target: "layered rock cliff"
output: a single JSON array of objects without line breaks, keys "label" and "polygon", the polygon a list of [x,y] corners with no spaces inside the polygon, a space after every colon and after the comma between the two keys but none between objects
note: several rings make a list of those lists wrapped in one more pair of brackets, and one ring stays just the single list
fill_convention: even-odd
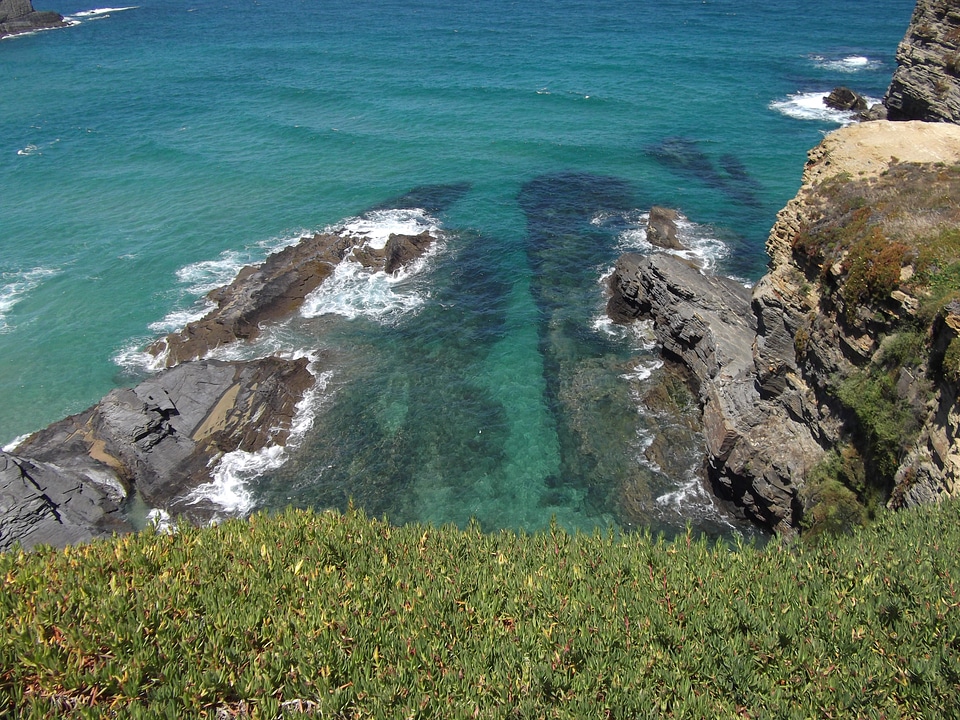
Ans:
[{"label": "layered rock cliff", "polygon": [[56,12],[46,11],[35,11],[30,0],[0,0],[0,38],[10,35],[20,34],[37,30],[63,27],[67,25],[62,16]]},{"label": "layered rock cliff", "polygon": [[960,302],[960,167],[960,127],[944,124],[870,122],[836,131],[811,152],[799,193],[779,214],[767,244],[771,268],[750,293],[730,282],[704,276],[674,256],[622,257],[611,280],[614,319],[650,314],[665,352],[683,361],[695,375],[704,416],[709,473],[718,492],[738,504],[753,519],[787,534],[830,513],[863,514],[882,500],[900,507],[960,493],[960,406],[958,402]]},{"label": "layered rock cliff", "polygon": [[905,37],[898,47],[896,58],[898,65],[883,101],[889,120],[921,120],[931,122],[960,122],[960,8],[954,0],[918,0]]}]

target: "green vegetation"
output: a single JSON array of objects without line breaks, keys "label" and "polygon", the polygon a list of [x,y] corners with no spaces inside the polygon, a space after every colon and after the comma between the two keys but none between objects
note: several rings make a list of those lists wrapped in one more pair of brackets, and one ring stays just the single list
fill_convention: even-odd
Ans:
[{"label": "green vegetation", "polygon": [[960,503],[919,511],[885,515],[870,527],[823,544],[730,548],[687,536],[669,543],[642,535],[570,535],[556,528],[533,536],[417,526],[393,527],[360,514],[289,512],[202,529],[182,527],[174,535],[144,533],[72,548],[0,555],[0,714],[24,717],[277,717],[309,712],[318,717],[570,717],[785,717],[955,718],[960,691]]},{"label": "green vegetation", "polygon": [[871,476],[877,478],[877,484],[887,483],[893,479],[905,448],[911,444],[919,428],[918,420],[911,408],[898,397],[894,379],[891,374],[872,367],[844,379],[837,388],[837,396],[844,406],[853,412],[857,421],[856,435],[860,445],[865,448]]},{"label": "green vegetation", "polygon": [[805,541],[824,535],[832,535],[852,532],[855,528],[865,525],[869,517],[867,506],[859,499],[867,492],[866,473],[862,458],[853,446],[847,444],[838,451],[833,451],[807,475],[805,484],[800,494],[805,510],[802,522]]}]

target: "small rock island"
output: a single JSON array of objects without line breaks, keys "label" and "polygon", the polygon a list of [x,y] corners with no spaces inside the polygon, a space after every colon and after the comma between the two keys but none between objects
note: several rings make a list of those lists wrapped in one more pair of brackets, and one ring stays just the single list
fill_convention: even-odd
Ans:
[{"label": "small rock island", "polygon": [[42,30],[64,27],[69,26],[61,14],[51,11],[35,11],[30,0],[0,0],[0,38]]}]

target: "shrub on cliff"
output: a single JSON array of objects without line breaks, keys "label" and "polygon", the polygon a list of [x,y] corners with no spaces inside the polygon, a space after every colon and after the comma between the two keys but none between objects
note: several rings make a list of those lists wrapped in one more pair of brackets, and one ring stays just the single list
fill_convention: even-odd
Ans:
[{"label": "shrub on cliff", "polygon": [[276,717],[300,714],[344,718],[377,717],[951,717],[960,699],[960,502],[938,508],[887,515],[867,530],[823,544],[731,548],[686,536],[669,543],[642,535],[570,535],[556,528],[533,536],[418,526],[393,527],[357,514],[290,512],[165,535],[148,532],[66,549],[0,555],[0,714],[24,717]]}]

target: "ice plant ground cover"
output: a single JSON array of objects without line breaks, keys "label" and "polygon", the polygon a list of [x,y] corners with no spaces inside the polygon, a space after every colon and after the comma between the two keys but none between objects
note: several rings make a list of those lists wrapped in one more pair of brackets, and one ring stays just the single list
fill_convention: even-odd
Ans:
[{"label": "ice plant ground cover", "polygon": [[72,548],[0,555],[0,714],[23,717],[270,717],[308,712],[320,717],[954,717],[960,696],[960,502],[888,515],[851,535],[760,548],[709,543],[690,534],[668,542],[643,534],[570,534],[556,527],[534,535],[419,525],[393,526],[357,511],[258,515],[205,529],[182,526],[173,534],[145,532]]}]

